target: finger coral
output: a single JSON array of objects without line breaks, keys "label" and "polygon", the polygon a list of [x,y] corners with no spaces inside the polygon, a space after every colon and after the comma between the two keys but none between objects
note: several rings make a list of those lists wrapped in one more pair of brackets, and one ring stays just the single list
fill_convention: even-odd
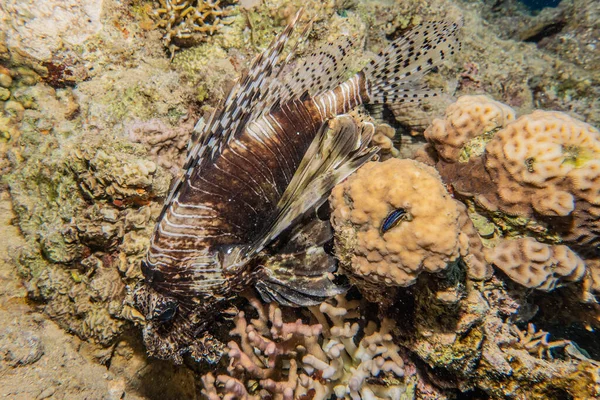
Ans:
[{"label": "finger coral", "polygon": [[240,338],[228,344],[227,356],[230,361],[227,374],[215,375],[209,373],[202,378],[204,395],[209,399],[241,398],[248,399],[290,399],[309,398],[322,399],[331,397],[357,399],[366,398],[397,399],[407,390],[404,381],[404,363],[399,353],[399,347],[393,343],[391,333],[394,323],[386,318],[380,324],[370,321],[363,327],[360,322],[360,301],[349,301],[342,295],[334,299],[309,309],[315,323],[308,323],[300,319],[289,322],[280,308],[274,304],[266,306],[256,299],[250,300],[259,318],[250,320],[243,311],[235,317],[235,327],[231,334]]},{"label": "finger coral", "polygon": [[536,355],[540,358],[544,358],[552,360],[553,358],[552,349],[563,348],[572,343],[568,340],[561,340],[549,342],[548,337],[549,339],[550,334],[542,330],[536,330],[535,324],[529,323],[526,331],[522,330],[515,326],[511,326],[511,330],[518,339],[513,346],[516,348],[527,350],[531,355]]},{"label": "finger coral", "polygon": [[586,266],[582,259],[565,245],[550,245],[538,242],[533,238],[521,238],[514,240],[503,240],[492,249],[486,249],[486,257],[490,263],[501,269],[513,280],[526,287],[547,291],[553,290],[563,282],[578,281],[582,279],[586,270]]},{"label": "finger coral", "polygon": [[382,283],[392,286],[410,286],[422,271],[439,272],[459,258],[459,213],[456,202],[452,199],[441,182],[438,173],[432,168],[412,160],[390,159],[380,163],[369,163],[333,190],[330,200],[332,211],[331,221],[335,231],[337,255],[345,268],[360,278],[373,283]]}]

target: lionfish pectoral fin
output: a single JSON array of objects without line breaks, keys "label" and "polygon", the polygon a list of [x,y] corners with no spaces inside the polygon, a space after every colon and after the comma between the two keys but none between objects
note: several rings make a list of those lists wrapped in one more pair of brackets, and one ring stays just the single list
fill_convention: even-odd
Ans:
[{"label": "lionfish pectoral fin", "polygon": [[324,202],[335,185],[343,180],[362,165],[371,159],[378,151],[378,147],[368,147],[375,129],[371,123],[364,123],[359,127],[354,119],[347,115],[342,115],[324,123],[315,137],[304,156],[277,206],[277,217],[261,237],[252,247],[251,252],[256,254],[281,234],[285,230],[297,222],[310,211],[315,209]]},{"label": "lionfish pectoral fin", "polygon": [[264,301],[269,302],[274,301],[282,305],[291,306],[310,306],[319,304],[329,298],[345,292],[348,288],[347,285],[333,283],[331,273],[335,268],[335,260],[318,245],[307,249],[302,254],[276,254],[266,261],[261,270],[262,274],[255,286]]}]

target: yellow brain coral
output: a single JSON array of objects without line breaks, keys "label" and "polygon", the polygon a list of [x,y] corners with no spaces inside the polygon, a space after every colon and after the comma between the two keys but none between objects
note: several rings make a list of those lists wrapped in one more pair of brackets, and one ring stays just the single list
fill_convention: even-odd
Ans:
[{"label": "yellow brain coral", "polygon": [[435,169],[412,160],[390,159],[384,162],[374,162],[366,164],[360,170],[334,189],[330,198],[332,213],[331,220],[336,234],[336,250],[343,266],[357,276],[373,283],[383,283],[387,285],[407,286],[413,283],[421,271],[436,272],[444,269],[459,257],[459,211],[456,203],[447,192]]},{"label": "yellow brain coral", "polygon": [[[510,122],[515,120],[515,113],[513,109],[484,95],[476,96],[465,96],[461,97],[447,108],[445,119],[435,119],[430,127],[426,129],[425,136],[429,142],[433,144],[440,157],[449,162],[464,161],[468,160],[471,151],[477,152],[478,143],[471,142],[483,135],[492,133],[496,130],[505,126]],[[485,138],[481,138],[480,147],[482,151],[485,144]]]}]

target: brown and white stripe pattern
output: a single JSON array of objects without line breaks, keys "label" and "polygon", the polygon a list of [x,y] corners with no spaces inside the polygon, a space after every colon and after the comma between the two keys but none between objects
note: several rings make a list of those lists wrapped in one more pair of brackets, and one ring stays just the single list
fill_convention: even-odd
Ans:
[{"label": "brown and white stripe pattern", "polygon": [[348,80],[344,82],[335,88],[317,96],[313,100],[321,119],[324,121],[345,113],[368,101],[368,96],[365,77],[363,73],[358,73]]},{"label": "brown and white stripe pattern", "polygon": [[[195,338],[207,323],[206,316],[218,309],[219,303],[247,285],[251,276],[257,279],[256,286],[264,298],[292,305],[313,305],[341,290],[329,277],[334,261],[321,250],[323,257],[308,257],[310,251],[323,244],[311,236],[299,245],[280,233],[302,227],[306,222],[304,217],[326,198],[331,188],[369,160],[377,150],[368,146],[374,130],[369,124],[359,125],[351,116],[341,116],[363,103],[418,101],[432,93],[420,86],[422,76],[460,48],[455,34],[461,23],[429,23],[393,43],[360,73],[343,82],[355,43],[350,37],[328,44],[314,51],[290,73],[282,73],[292,57],[282,55],[294,26],[295,20],[275,39],[270,47],[255,60],[246,76],[234,86],[223,105],[207,122],[192,148],[184,166],[185,173],[175,184],[160,215],[143,268],[146,280],[136,302],[148,319],[143,336],[150,353],[181,360],[181,354],[194,348]],[[279,270],[275,261],[269,264],[281,249],[277,245],[290,246],[289,255],[278,260],[285,265]]]}]

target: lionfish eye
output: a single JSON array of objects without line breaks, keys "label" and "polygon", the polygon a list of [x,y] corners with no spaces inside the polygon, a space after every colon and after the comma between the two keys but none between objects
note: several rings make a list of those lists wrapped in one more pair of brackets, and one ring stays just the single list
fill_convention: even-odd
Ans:
[{"label": "lionfish eye", "polygon": [[410,220],[410,214],[404,209],[400,208],[392,211],[388,215],[384,220],[381,226],[380,230],[381,234],[383,234],[396,226],[400,222],[404,220]]},{"label": "lionfish eye", "polygon": [[153,270],[149,265],[146,260],[142,260],[141,263],[141,269],[142,273],[148,282],[152,280]]},{"label": "lionfish eye", "polygon": [[178,308],[177,303],[172,301],[168,301],[168,302],[157,305],[153,313],[152,319],[157,321],[163,323],[167,322],[173,319],[176,314],[177,308]]}]

